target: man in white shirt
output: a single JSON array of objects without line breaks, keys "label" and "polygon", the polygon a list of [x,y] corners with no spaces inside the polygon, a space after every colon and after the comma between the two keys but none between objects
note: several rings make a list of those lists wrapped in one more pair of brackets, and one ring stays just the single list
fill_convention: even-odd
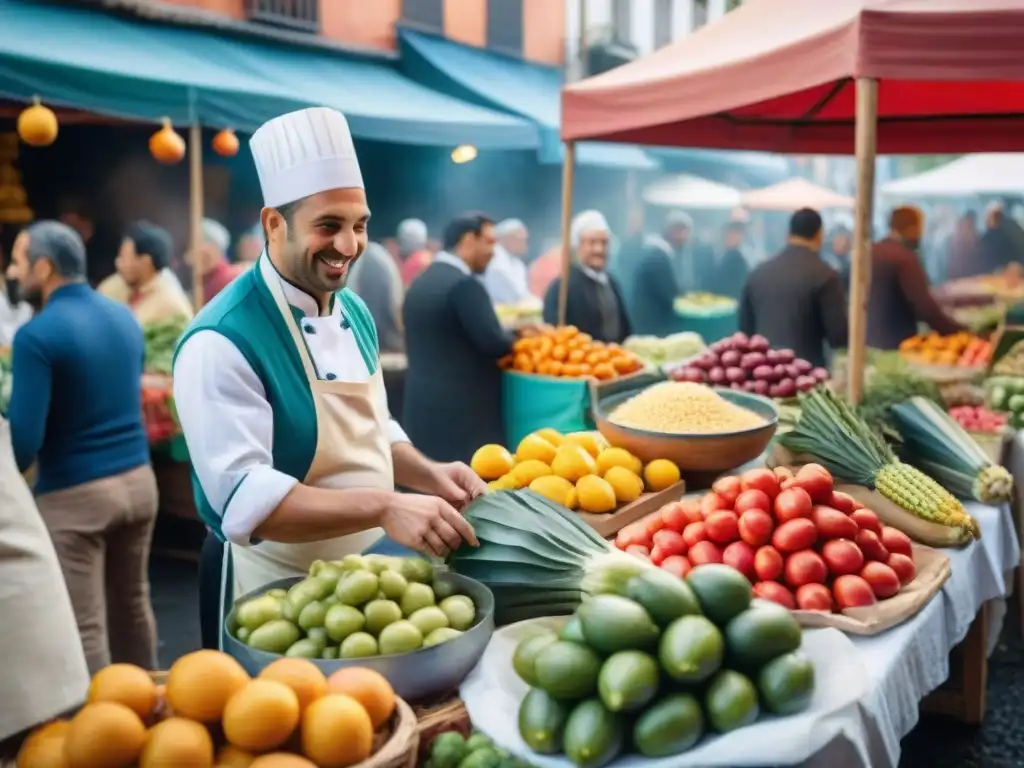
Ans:
[{"label": "man in white shirt", "polygon": [[528,230],[519,219],[505,219],[495,226],[496,243],[493,257],[484,274],[484,283],[493,303],[497,305],[514,305],[520,303],[529,296],[528,272],[525,260],[528,249]]},{"label": "man in white shirt", "polygon": [[[484,484],[464,463],[433,463],[416,450],[388,413],[375,329],[367,307],[346,285],[350,269],[367,246],[368,208],[360,169],[345,117],[330,108],[310,108],[276,118],[260,127],[249,141],[265,200],[260,219],[269,245],[255,266],[232,282],[197,317],[179,344],[174,367],[175,403],[190,454],[198,512],[216,536],[231,543],[226,561],[233,571],[222,604],[277,579],[304,575],[314,560],[334,560],[366,550],[385,533],[400,545],[440,556],[476,538],[457,509],[486,490]],[[396,493],[396,484],[423,493]]]}]

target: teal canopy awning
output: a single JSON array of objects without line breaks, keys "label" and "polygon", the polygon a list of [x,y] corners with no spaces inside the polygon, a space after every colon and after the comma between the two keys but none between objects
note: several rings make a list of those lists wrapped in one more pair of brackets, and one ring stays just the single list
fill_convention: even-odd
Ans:
[{"label": "teal canopy awning", "polygon": [[[399,35],[404,72],[424,85],[462,99],[529,119],[538,126],[541,139],[539,153],[541,162],[558,163],[562,162],[563,148],[559,135],[560,123],[560,91],[564,81],[563,70],[518,60],[502,54],[462,45],[442,38],[409,30],[401,30]],[[577,145],[576,159],[578,164],[630,169],[655,169],[659,164],[637,146],[623,144],[588,142]]]},{"label": "teal canopy awning", "polygon": [[355,137],[379,141],[434,146],[470,144],[483,148],[534,149],[540,140],[536,126],[526,120],[437,91],[408,79],[388,63],[356,59],[329,52],[218,35],[202,29],[156,25],[84,9],[27,0],[0,0],[0,96],[23,101],[39,96],[44,102],[116,117],[156,121],[165,116],[180,125],[196,123],[251,132],[272,116],[313,105],[332,106],[345,114]]}]

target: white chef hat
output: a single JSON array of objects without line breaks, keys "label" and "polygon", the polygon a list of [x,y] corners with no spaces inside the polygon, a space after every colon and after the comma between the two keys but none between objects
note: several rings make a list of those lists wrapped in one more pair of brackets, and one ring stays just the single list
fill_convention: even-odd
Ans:
[{"label": "white chef hat", "polygon": [[573,218],[570,229],[570,243],[573,248],[577,248],[584,235],[593,232],[601,232],[610,233],[610,228],[604,215],[598,211],[592,209],[581,212]]},{"label": "white chef hat", "polygon": [[351,134],[345,117],[338,111],[323,107],[314,107],[282,115],[263,124],[250,138],[250,146],[262,189],[265,207],[275,207],[291,203],[330,189],[364,188],[363,181]]},{"label": "white chef hat", "polygon": [[499,239],[507,236],[526,231],[526,226],[520,219],[510,218],[501,221],[495,227],[495,234]]}]

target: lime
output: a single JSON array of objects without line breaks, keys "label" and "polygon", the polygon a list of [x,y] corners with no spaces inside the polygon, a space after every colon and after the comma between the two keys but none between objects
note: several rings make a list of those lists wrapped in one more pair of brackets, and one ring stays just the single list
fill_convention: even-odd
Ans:
[{"label": "lime", "polygon": [[534,668],[536,657],[541,650],[558,639],[554,633],[547,631],[543,631],[525,638],[518,643],[513,656],[513,667],[518,676],[529,685],[534,686],[538,684]]},{"label": "lime", "polygon": [[296,625],[285,619],[277,619],[262,625],[256,629],[251,631],[247,641],[248,646],[267,653],[283,654],[289,647],[300,639],[301,633]]},{"label": "lime", "polygon": [[373,636],[364,632],[357,632],[345,638],[341,644],[339,652],[339,658],[343,659],[362,658],[376,656],[378,653],[378,647],[377,642]]},{"label": "lime", "polygon": [[288,657],[303,658],[312,659],[319,658],[322,651],[322,647],[314,641],[307,638],[302,638],[291,645],[287,650],[284,655]]},{"label": "lime", "polygon": [[457,587],[453,580],[446,577],[444,572],[436,576],[432,584],[433,590],[437,599],[442,600],[453,595],[457,594]]},{"label": "lime", "polygon": [[440,627],[424,637],[423,647],[427,647],[439,644],[453,639],[463,633],[450,627]]},{"label": "lime", "polygon": [[462,595],[456,595],[444,599],[439,606],[446,616],[451,627],[464,631],[473,625],[476,617],[476,608],[471,599]]},{"label": "lime", "polygon": [[273,597],[277,599],[282,599],[286,597],[287,591],[281,588],[275,588],[267,591],[265,594],[267,596]]},{"label": "lime", "polygon": [[299,613],[297,623],[301,629],[308,631],[310,628],[323,627],[327,609],[321,602],[314,601],[306,605]]},{"label": "lime", "polygon": [[375,574],[379,574],[388,569],[394,570],[400,567],[397,558],[381,555],[372,554],[364,556],[367,569]]},{"label": "lime", "polygon": [[401,565],[400,570],[407,580],[414,582],[418,582],[428,585],[434,580],[434,569],[432,564],[428,560],[418,557],[409,557],[401,560]]},{"label": "lime", "polygon": [[321,652],[320,658],[326,660],[335,660],[339,658],[340,650],[338,646],[326,646]]},{"label": "lime", "polygon": [[336,593],[340,603],[352,606],[359,606],[375,598],[379,588],[379,583],[376,575],[368,571],[352,571],[337,584]]},{"label": "lime", "polygon": [[435,597],[433,591],[427,584],[419,583],[410,583],[401,599],[401,608],[403,614],[406,618],[419,609],[435,605]]},{"label": "lime", "polygon": [[337,604],[328,609],[325,617],[324,626],[330,639],[335,642],[340,642],[352,634],[363,630],[366,620],[362,612],[352,606]]},{"label": "lime", "polygon": [[239,627],[235,632],[235,636],[240,642],[246,643],[250,634],[250,630],[245,627]]},{"label": "lime", "polygon": [[270,621],[282,618],[282,602],[280,598],[268,595],[263,595],[242,603],[238,607],[235,612],[235,617],[239,625],[249,630],[253,630]]},{"label": "lime", "polygon": [[379,576],[379,585],[381,590],[388,599],[399,600],[403,595],[408,585],[406,578],[399,573],[393,570],[385,570]]},{"label": "lime", "polygon": [[428,607],[419,609],[409,616],[409,621],[418,628],[425,637],[436,629],[449,627],[449,622],[446,614],[439,608],[435,606]]},{"label": "lime", "polygon": [[364,613],[366,620],[365,631],[377,635],[387,626],[402,618],[402,612],[398,604],[392,600],[382,599],[377,599],[365,604]]},{"label": "lime", "polygon": [[334,561],[340,564],[341,570],[346,571],[365,570],[367,567],[365,560],[361,555],[355,554],[346,555],[341,561]]},{"label": "lime", "polygon": [[440,734],[436,737],[431,745],[430,758],[433,768],[457,768],[460,762],[465,758],[468,753],[465,741],[460,733],[451,731]]},{"label": "lime", "polygon": [[400,620],[389,625],[382,630],[379,637],[379,648],[382,655],[407,653],[419,649],[423,643],[423,635],[412,623],[406,620]]},{"label": "lime", "polygon": [[332,563],[324,563],[320,568],[317,574],[317,578],[325,582],[330,585],[330,591],[333,592],[336,587],[338,581],[343,577],[345,573],[342,568]]},{"label": "lime", "polygon": [[314,627],[307,631],[307,638],[317,643],[322,648],[326,647],[329,643],[329,639],[325,627]]}]

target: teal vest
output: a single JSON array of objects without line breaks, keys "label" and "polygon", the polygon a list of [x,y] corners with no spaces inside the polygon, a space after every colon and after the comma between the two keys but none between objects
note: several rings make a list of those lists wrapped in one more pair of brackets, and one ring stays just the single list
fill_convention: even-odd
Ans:
[{"label": "teal vest", "polygon": [[[304,479],[313,461],[317,442],[317,423],[314,402],[303,364],[292,335],[261,273],[261,264],[265,254],[258,263],[231,283],[199,312],[179,342],[177,350],[195,333],[206,330],[217,332],[229,340],[240,351],[261,381],[273,412],[273,439],[272,452],[274,468],[300,481]],[[343,317],[351,326],[361,354],[369,372],[375,373],[379,360],[378,340],[372,317],[362,300],[346,287],[331,298],[340,302]],[[222,540],[221,519],[224,509],[214,509],[206,498],[193,466],[191,476],[197,510],[202,521]],[[304,312],[291,306],[296,322],[300,327]],[[194,375],[182,371],[180,375]]]}]

